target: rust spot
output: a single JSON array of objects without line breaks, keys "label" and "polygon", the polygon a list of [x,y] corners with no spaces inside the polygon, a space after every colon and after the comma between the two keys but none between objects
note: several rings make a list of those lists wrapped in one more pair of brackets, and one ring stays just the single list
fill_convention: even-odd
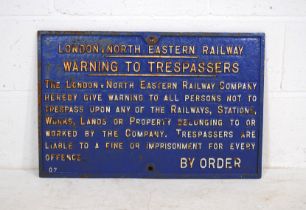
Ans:
[{"label": "rust spot", "polygon": [[82,174],[81,173],[80,178],[90,178],[90,175],[88,174]]}]

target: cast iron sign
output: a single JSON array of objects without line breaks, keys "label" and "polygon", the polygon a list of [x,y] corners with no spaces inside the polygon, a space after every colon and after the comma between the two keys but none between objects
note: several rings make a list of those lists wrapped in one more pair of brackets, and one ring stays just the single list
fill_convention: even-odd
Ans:
[{"label": "cast iron sign", "polygon": [[103,177],[168,178],[260,178],[261,174],[264,59],[264,34],[199,33],[121,32],[61,32],[43,31],[38,33],[39,129],[40,177]]}]

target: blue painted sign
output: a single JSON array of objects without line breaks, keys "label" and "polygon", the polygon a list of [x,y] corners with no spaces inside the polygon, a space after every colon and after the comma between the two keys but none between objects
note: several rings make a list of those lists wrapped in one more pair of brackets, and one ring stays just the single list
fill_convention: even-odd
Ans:
[{"label": "blue painted sign", "polygon": [[264,34],[199,33],[119,32],[61,32],[43,31],[38,33],[39,95],[39,135],[40,177],[124,177],[147,178],[260,178],[261,174],[264,67]]}]

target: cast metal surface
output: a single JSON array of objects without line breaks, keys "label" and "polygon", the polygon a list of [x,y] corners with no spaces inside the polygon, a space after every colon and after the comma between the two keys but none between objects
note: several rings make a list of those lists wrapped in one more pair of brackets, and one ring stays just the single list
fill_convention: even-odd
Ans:
[{"label": "cast metal surface", "polygon": [[[55,31],[39,31],[38,36],[38,87],[39,143],[39,169],[41,177],[97,177],[165,178],[261,178],[262,152],[263,93],[264,79],[264,34],[260,33],[174,33],[152,32],[79,32]],[[177,62],[238,62],[240,70],[238,74],[211,74],[204,76],[198,76],[191,72],[177,74],[166,72],[150,72],[148,68],[142,68],[140,72],[126,72],[125,61],[140,62],[143,67],[150,61]],[[199,114],[169,113],[161,114],[146,112],[140,114],[132,113],[89,113],[88,106],[109,106],[113,109],[118,106],[129,106],[133,109],[137,106],[142,106],[147,109],[151,106],[165,106],[166,110],[173,104],[177,106],[208,106],[213,111],[211,115]],[[116,125],[110,124],[114,118],[122,119],[127,123],[131,116],[142,118],[167,118],[174,122],[181,118],[196,119],[206,119],[219,118],[224,120],[223,125],[219,127],[179,126],[175,123],[163,127],[132,125]],[[117,61],[120,72],[98,72],[64,72],[63,67],[64,60],[71,60],[79,62],[83,60]],[[83,94],[100,94],[105,98],[108,93],[119,94],[142,94],[147,98],[149,94],[159,94],[162,98],[168,94],[169,102],[162,101],[154,102],[147,100],[138,103],[124,102],[110,103],[103,98],[102,102],[93,101],[85,102],[82,98]],[[116,82],[134,82],[135,88],[131,89],[102,89],[67,89],[63,88],[65,81],[94,81],[104,85],[109,80]],[[258,87],[253,90],[221,90],[217,88],[210,90],[184,90],[181,84],[184,80],[190,83],[215,83],[217,87],[222,81],[226,83],[256,83]],[[186,130],[199,131],[214,130],[212,131],[234,130],[235,136],[231,138],[180,138],[176,132],[177,128]],[[150,150],[146,149],[146,142],[164,142],[172,143],[201,142],[203,148],[195,150],[155,149]],[[195,54],[186,55],[169,53],[148,55],[148,46],[164,46],[195,46],[196,50]],[[77,45],[98,43],[100,52],[96,54],[76,53],[59,53],[59,45],[63,46],[68,43]],[[203,49],[206,45],[210,47],[243,46],[243,54],[230,56],[222,54],[208,55],[203,55]],[[127,128],[135,130],[165,130],[168,134],[161,138],[137,138],[127,137],[123,134]],[[220,168],[215,163],[208,167],[208,161],[205,169],[200,167],[201,158],[211,158],[215,160],[229,158],[233,161],[239,157],[242,167]],[[174,90],[165,90],[139,89],[139,83],[144,80],[148,82],[177,82],[180,86]],[[252,106],[255,111],[245,114],[235,114],[221,115],[217,113],[217,105],[230,106]],[[204,102],[188,102],[182,100],[183,96],[190,94],[219,95],[223,98],[221,102],[208,103]],[[109,54],[104,51],[110,45],[128,45],[141,46],[141,53]],[[51,113],[46,111],[46,106],[60,105],[69,106],[77,105],[86,107],[82,113]],[[62,101],[50,102],[44,100],[44,95],[49,93],[70,94],[78,94],[78,99],[73,102],[66,102]],[[74,138],[58,137],[46,137],[47,130],[73,130],[78,132],[78,136]],[[81,154],[82,158],[79,162],[73,161],[51,160],[45,157],[51,154],[69,154]],[[80,117],[86,118],[95,117],[106,118],[108,123],[102,126],[80,125]],[[74,123],[70,125],[59,126],[53,125],[46,125],[46,116],[58,118],[72,118]],[[58,142],[72,142],[73,150],[60,150],[47,148],[46,144]],[[256,145],[253,150],[230,150],[231,142],[237,143],[250,142]],[[251,118],[257,121],[255,127],[240,126],[236,127],[229,124],[230,119],[238,119],[242,123]],[[120,142],[124,142],[124,150],[104,149],[105,142]],[[101,137],[100,130],[118,130],[120,138]],[[241,139],[240,134],[247,130],[256,130],[256,138],[250,139]],[[59,89],[46,88],[45,80],[59,81],[62,85]],[[239,95],[245,96],[243,100],[236,102],[228,102],[224,99],[229,95]],[[181,158],[194,158],[194,164],[185,168],[181,167]],[[224,149],[209,149],[208,143],[223,143]],[[90,138],[84,136],[85,130],[95,130],[95,135]],[[257,101],[251,104],[247,100],[248,94],[257,96]],[[129,145],[134,142],[139,142],[140,149],[130,149]],[[80,148],[79,142],[89,142],[89,149]],[[96,141],[100,144],[100,149],[95,148]],[[175,97],[179,97],[181,101],[175,101]]]}]

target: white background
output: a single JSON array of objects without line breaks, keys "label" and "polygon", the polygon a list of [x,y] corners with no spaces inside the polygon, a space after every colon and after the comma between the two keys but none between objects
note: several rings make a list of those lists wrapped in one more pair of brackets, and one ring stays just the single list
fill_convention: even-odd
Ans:
[{"label": "white background", "polygon": [[[31,173],[27,174],[28,180],[37,179],[38,158],[37,101],[37,30],[52,30],[133,31],[162,31],[185,32],[264,32],[266,36],[264,117],[263,154],[264,178],[274,180],[275,169],[281,168],[282,173],[295,173],[286,180],[292,179],[295,184],[293,177],[297,176],[295,171],[305,171],[306,165],[306,20],[306,0],[292,0],[288,1],[274,0],[158,0],[151,1],[143,0],[33,0],[0,0],[0,170],[7,171],[2,176],[18,177],[13,171],[32,169]],[[301,205],[305,208],[305,200],[306,194],[303,190],[304,199],[293,197]],[[6,209],[17,203],[6,200]],[[0,200],[8,197],[1,197],[1,185],[6,183],[3,179],[0,183]],[[298,209],[302,206],[290,206]],[[303,178],[299,181],[306,184]],[[114,199],[112,202],[119,204]],[[288,206],[279,205],[284,208]]]}]

